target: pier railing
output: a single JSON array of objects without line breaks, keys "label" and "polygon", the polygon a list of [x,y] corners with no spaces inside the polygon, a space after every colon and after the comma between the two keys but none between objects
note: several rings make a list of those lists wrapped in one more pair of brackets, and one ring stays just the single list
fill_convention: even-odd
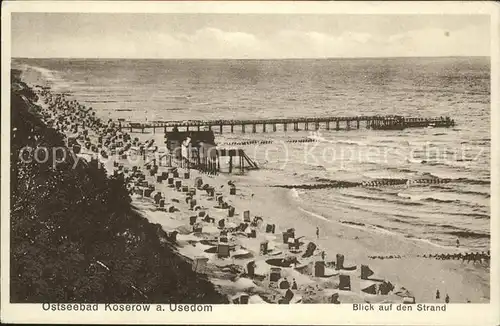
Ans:
[{"label": "pier railing", "polygon": [[363,124],[366,128],[377,129],[402,129],[414,127],[449,127],[454,126],[455,122],[448,117],[428,118],[406,117],[393,115],[377,116],[344,116],[284,118],[279,118],[248,120],[196,120],[174,121],[157,121],[149,123],[129,122],[119,122],[120,128],[127,129],[131,131],[140,130],[144,133],[146,129],[152,129],[154,133],[159,129],[165,132],[174,130],[176,128],[180,131],[201,130],[202,127],[222,133],[226,130],[232,133],[235,132],[235,125],[241,133],[251,132],[251,133],[272,131],[275,132],[279,130],[285,132],[289,130],[289,125],[293,131],[306,130],[304,131],[324,129],[329,130],[341,130],[360,129]]}]

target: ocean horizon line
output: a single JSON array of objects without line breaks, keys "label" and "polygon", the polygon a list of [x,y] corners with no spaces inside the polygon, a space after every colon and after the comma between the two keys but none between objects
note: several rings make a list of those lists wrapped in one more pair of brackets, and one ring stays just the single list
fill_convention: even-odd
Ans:
[{"label": "ocean horizon line", "polygon": [[360,59],[358,60],[369,59],[432,59],[471,58],[491,58],[491,55],[486,56],[472,55],[457,55],[455,56],[398,56],[376,57],[372,57],[368,56],[364,57],[325,57],[320,58],[316,57],[286,58],[196,58],[192,57],[180,58],[139,58],[125,57],[121,58],[105,57],[99,58],[91,57],[93,58],[83,57],[11,57],[12,59],[29,60],[91,60],[95,61],[100,60],[125,60],[136,61],[140,60],[157,61],[187,61],[191,60],[202,61],[220,61],[224,60],[239,61],[289,61],[312,60],[353,60]]}]

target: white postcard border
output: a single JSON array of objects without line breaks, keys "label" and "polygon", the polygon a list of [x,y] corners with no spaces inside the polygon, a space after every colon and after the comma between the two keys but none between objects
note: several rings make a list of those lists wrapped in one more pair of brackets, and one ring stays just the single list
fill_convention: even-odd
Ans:
[{"label": "white postcard border", "polygon": [[[100,323],[121,324],[125,323],[186,324],[261,324],[327,324],[418,325],[422,324],[443,325],[468,325],[472,324],[491,325],[499,323],[499,243],[498,239],[500,202],[495,200],[500,198],[499,180],[500,162],[499,140],[500,136],[500,98],[499,61],[500,57],[499,38],[499,5],[493,2],[274,2],[201,2],[181,1],[177,2],[59,1],[10,1],[2,3],[2,49],[1,144],[4,152],[1,158],[1,263],[1,322],[22,323]],[[354,312],[351,305],[324,305],[320,304],[300,305],[213,305],[213,312],[174,313],[167,310],[169,305],[164,305],[167,311],[154,312],[156,305],[152,304],[152,312],[65,312],[43,311],[41,304],[9,304],[9,192],[10,174],[9,170],[10,126],[10,32],[10,16],[11,12],[122,12],[207,13],[313,13],[400,14],[483,14],[491,16],[491,133],[492,137],[491,168],[491,304],[449,304],[446,312]]]}]

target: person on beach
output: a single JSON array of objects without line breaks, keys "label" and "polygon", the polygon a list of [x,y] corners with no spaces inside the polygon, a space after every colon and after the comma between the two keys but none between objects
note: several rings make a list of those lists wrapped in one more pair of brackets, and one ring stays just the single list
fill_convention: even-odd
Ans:
[{"label": "person on beach", "polygon": [[334,293],[331,298],[332,303],[335,304],[340,304],[339,298],[339,294],[338,293]]},{"label": "person on beach", "polygon": [[438,289],[436,292],[436,299],[440,299],[440,292]]},{"label": "person on beach", "polygon": [[292,289],[296,290],[297,288],[298,290],[298,287],[295,279],[294,277],[292,285]]},{"label": "person on beach", "polygon": [[450,302],[450,298],[448,294],[446,294],[445,301],[445,303],[449,303]]},{"label": "person on beach", "polygon": [[316,227],[316,235],[319,240],[319,227]]},{"label": "person on beach", "polygon": [[322,260],[325,260],[325,255],[326,257],[325,250],[324,252],[323,250],[321,254]]},{"label": "person on beach", "polygon": [[458,248],[460,246],[460,242],[458,238],[456,241],[456,247]]}]

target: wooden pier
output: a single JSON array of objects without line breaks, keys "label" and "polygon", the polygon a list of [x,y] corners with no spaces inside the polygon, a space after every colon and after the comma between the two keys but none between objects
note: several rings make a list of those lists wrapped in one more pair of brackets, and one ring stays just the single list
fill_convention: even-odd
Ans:
[{"label": "wooden pier", "polygon": [[320,129],[331,130],[344,130],[359,129],[363,126],[370,129],[398,130],[407,128],[424,127],[450,127],[455,125],[454,120],[448,117],[430,118],[423,118],[396,116],[391,116],[368,116],[334,117],[313,117],[291,118],[257,119],[259,120],[200,120],[178,121],[159,121],[151,123],[123,122],[119,120],[119,127],[131,132],[138,131],[144,132],[147,130],[168,132],[176,128],[180,131],[199,131],[203,129],[212,130],[221,134],[224,132],[234,133],[236,131],[243,133],[252,133],[273,131],[277,132],[280,125],[280,130],[286,132],[290,130],[297,131],[301,130],[310,131],[315,131]]}]

